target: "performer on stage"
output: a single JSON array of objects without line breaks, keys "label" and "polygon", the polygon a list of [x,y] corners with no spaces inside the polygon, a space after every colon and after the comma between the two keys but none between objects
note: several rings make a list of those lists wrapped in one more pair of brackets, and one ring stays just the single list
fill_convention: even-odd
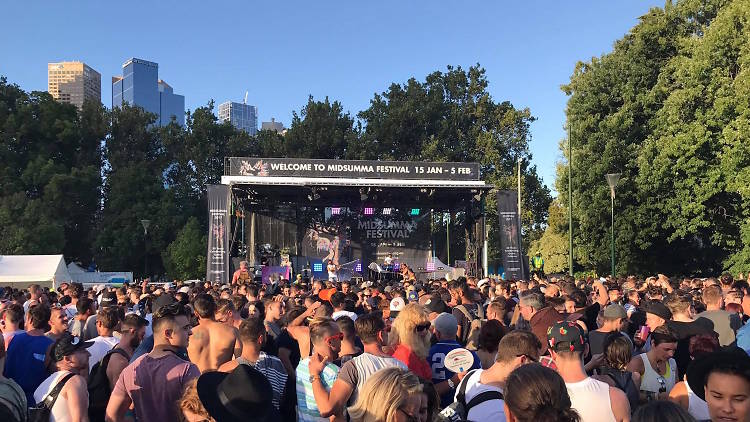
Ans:
[{"label": "performer on stage", "polygon": [[388,254],[384,259],[383,264],[384,264],[383,268],[384,270],[389,272],[393,271],[393,260],[392,255],[393,254],[389,253]]},{"label": "performer on stage", "polygon": [[332,260],[328,260],[327,267],[328,276],[328,280],[332,282],[337,282],[338,280],[337,273],[338,267]]}]

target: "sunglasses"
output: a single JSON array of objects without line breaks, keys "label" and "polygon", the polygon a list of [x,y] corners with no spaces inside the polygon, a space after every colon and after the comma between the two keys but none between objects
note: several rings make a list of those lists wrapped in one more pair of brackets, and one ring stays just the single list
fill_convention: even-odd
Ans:
[{"label": "sunglasses", "polygon": [[431,327],[431,323],[430,322],[426,322],[421,324],[416,325],[415,330],[418,332],[422,332],[430,328]]},{"label": "sunglasses", "polygon": [[342,341],[344,337],[344,335],[343,333],[339,333],[325,338],[325,342],[328,343],[329,343],[334,340],[337,340]]},{"label": "sunglasses", "polygon": [[526,357],[526,359],[532,362],[538,362],[538,359],[531,356],[527,354],[520,354],[516,356],[519,357]]}]

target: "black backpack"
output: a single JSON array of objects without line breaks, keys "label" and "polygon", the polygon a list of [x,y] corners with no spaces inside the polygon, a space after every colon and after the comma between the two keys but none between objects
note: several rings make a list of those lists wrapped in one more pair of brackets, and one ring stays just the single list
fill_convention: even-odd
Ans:
[{"label": "black backpack", "polygon": [[106,407],[111,394],[111,390],[106,372],[111,356],[115,353],[119,354],[129,361],[130,357],[125,351],[119,348],[114,348],[107,353],[100,362],[96,363],[93,367],[89,377],[88,391],[89,395],[89,406],[88,411],[90,422],[104,421]]},{"label": "black backpack", "polygon": [[55,386],[35,407],[29,408],[28,415],[28,422],[48,422],[50,419],[51,411],[62,389],[68,380],[76,374],[69,373],[60,380]]},{"label": "black backpack", "polygon": [[495,391],[487,391],[479,394],[472,399],[467,404],[465,396],[466,385],[470,376],[476,371],[476,369],[468,372],[459,384],[458,391],[454,402],[439,413],[435,419],[436,422],[459,422],[468,421],[468,414],[470,409],[486,401],[493,400],[503,400],[502,393]]}]

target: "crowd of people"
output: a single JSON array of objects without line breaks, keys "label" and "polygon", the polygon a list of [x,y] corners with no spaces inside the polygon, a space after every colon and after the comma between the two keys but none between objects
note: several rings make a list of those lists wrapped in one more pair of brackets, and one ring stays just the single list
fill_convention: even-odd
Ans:
[{"label": "crowd of people", "polygon": [[[195,283],[137,284],[118,287],[98,286],[86,289],[78,283],[65,283],[53,290],[34,285],[25,289],[3,288],[0,294],[0,421],[349,421],[382,422],[466,421],[571,422],[731,421],[750,422],[750,289],[747,281],[726,274],[714,279],[670,279],[666,277],[589,279],[536,275],[530,282],[472,278],[388,281],[288,280],[266,283],[241,278],[230,284]],[[458,369],[449,363],[450,353],[465,348],[471,365]]]}]

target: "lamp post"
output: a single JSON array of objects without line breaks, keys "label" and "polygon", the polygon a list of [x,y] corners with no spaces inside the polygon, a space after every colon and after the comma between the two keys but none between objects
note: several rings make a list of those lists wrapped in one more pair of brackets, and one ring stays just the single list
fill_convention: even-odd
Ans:
[{"label": "lamp post", "polygon": [[573,257],[573,237],[572,214],[572,209],[573,205],[572,200],[572,144],[571,130],[570,128],[571,124],[569,120],[568,127],[568,162],[569,166],[568,189],[568,214],[569,220],[569,275],[574,278]]},{"label": "lamp post", "polygon": [[148,271],[147,272],[148,260],[148,229],[151,223],[151,220],[145,219],[140,220],[144,230],[144,241],[145,245],[144,252],[144,279],[146,278]]},{"label": "lamp post", "polygon": [[608,184],[610,188],[611,196],[611,274],[614,278],[615,274],[615,244],[614,221],[614,210],[615,188],[621,176],[621,173],[611,173],[606,175],[606,179]]}]

